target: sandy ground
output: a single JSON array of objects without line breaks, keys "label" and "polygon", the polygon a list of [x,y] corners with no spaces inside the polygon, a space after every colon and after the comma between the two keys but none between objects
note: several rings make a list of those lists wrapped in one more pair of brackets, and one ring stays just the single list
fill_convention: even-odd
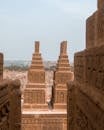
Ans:
[{"label": "sandy ground", "polygon": [[4,70],[4,75],[3,73],[4,79],[13,79],[11,80],[19,79],[21,83],[21,91],[24,91],[27,81],[27,71],[14,71]]}]

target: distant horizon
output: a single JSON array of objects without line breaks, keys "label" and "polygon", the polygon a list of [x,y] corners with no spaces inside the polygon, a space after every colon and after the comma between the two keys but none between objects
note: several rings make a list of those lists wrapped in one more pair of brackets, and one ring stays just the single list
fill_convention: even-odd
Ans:
[{"label": "distant horizon", "polygon": [[[4,59],[4,62],[9,61],[20,61],[29,62],[30,61],[31,63],[32,59],[28,60],[29,59],[23,60],[25,59]],[[57,60],[44,60],[43,58],[43,62],[57,62],[58,58]],[[69,62],[72,63],[75,61],[70,61],[70,60],[69,58]]]},{"label": "distant horizon", "polygon": [[[19,60],[18,59],[16,60],[17,59],[5,60],[4,58],[4,62],[7,61],[25,61],[23,62],[28,61],[33,61],[31,60],[21,60],[23,59]],[[48,61],[51,62],[52,61],[53,62],[57,62],[54,60],[43,60],[44,63],[45,61],[48,62]]]}]

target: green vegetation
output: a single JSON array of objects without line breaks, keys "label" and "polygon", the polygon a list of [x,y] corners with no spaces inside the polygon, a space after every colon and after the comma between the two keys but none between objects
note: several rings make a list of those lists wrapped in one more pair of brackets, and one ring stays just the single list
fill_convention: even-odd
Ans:
[{"label": "green vegetation", "polygon": [[26,66],[22,65],[21,66],[15,65],[9,65],[11,66],[6,66],[3,68],[11,71],[15,70],[16,71],[27,71],[29,67],[27,66],[29,65],[24,65]]}]

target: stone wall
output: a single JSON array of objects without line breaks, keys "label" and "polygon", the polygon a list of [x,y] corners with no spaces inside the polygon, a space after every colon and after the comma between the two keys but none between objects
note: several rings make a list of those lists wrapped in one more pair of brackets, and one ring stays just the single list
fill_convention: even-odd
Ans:
[{"label": "stone wall", "polygon": [[3,78],[3,55],[4,54],[0,53],[0,82]]},{"label": "stone wall", "polygon": [[83,51],[76,53],[74,57],[74,71],[75,77],[74,82],[68,83],[68,108],[67,106],[68,114],[68,130],[104,130],[104,37],[103,33],[104,33],[103,29],[104,23],[103,21],[104,17],[102,11],[102,7],[100,2],[104,2],[99,0],[99,10],[90,17],[88,18],[87,23],[87,39],[86,46],[87,48]]},{"label": "stone wall", "polygon": [[98,10],[91,16],[87,19],[86,24],[86,47],[87,49],[92,48],[96,46],[99,46],[104,45],[104,13],[103,9],[104,5],[104,1],[102,0],[98,0]]},{"label": "stone wall", "polygon": [[17,80],[13,81],[9,81],[5,80],[5,81],[0,82],[0,130],[21,130],[21,99],[20,86],[20,82]]},{"label": "stone wall", "polygon": [[97,12],[95,12],[92,16],[87,19],[86,24],[86,41],[87,45],[86,43],[86,48],[91,48],[95,46],[96,46],[97,36],[96,37],[97,34],[96,29],[97,23],[97,19],[96,21],[97,17]]},{"label": "stone wall", "polygon": [[32,114],[27,114],[29,115],[23,114],[22,117],[22,130],[67,130],[67,123],[66,114],[58,114],[58,112],[55,114],[56,113],[52,114],[51,112],[51,115],[48,111],[46,115],[45,113],[46,113],[45,111],[44,114],[39,114],[38,113],[34,115]]},{"label": "stone wall", "polygon": [[[68,91],[69,94],[68,99],[68,118],[69,126],[68,130],[83,130],[81,129],[88,130],[95,130],[93,129],[99,130],[103,130],[104,128],[104,62],[104,46],[102,47],[98,47],[87,50],[86,50],[83,52],[77,53],[75,56],[75,80],[73,84],[68,83],[70,88]],[[70,125],[70,122],[74,122],[74,125]],[[75,127],[73,128],[70,127]],[[71,114],[70,112],[71,110]]]}]

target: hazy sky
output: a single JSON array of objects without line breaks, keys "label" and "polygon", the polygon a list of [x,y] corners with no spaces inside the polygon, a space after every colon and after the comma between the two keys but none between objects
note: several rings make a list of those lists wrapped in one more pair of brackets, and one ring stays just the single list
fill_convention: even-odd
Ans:
[{"label": "hazy sky", "polygon": [[0,0],[0,51],[3,52],[6,60],[14,59],[19,60],[31,60],[31,56],[34,50],[34,41],[38,39],[41,43],[41,50],[44,60],[57,60],[59,54],[60,42],[64,40],[68,40],[68,53],[71,61],[72,61],[74,52],[84,49],[85,45],[85,21],[87,17],[93,13],[96,9],[96,4],[97,0]]}]

